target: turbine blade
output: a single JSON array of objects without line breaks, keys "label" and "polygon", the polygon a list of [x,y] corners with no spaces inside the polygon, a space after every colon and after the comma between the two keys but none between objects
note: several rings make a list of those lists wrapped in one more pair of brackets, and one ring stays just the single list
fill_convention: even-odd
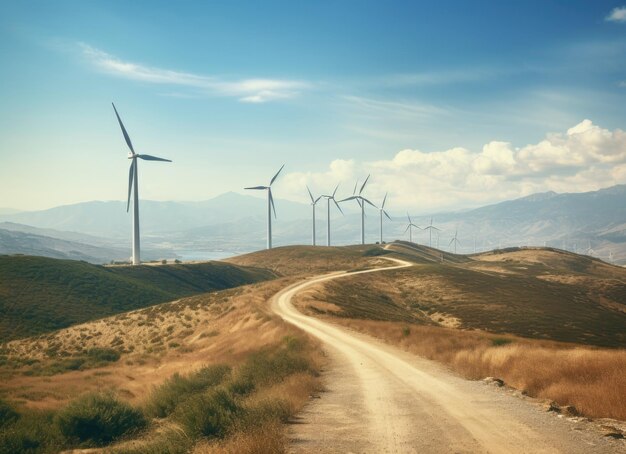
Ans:
[{"label": "turbine blade", "polygon": [[338,189],[339,185],[338,183],[332,194],[333,199],[334,198]]},{"label": "turbine blade", "polygon": [[161,158],[149,155],[141,154],[142,155],[137,155],[137,157],[144,160],[155,161],[172,162],[171,160],[163,158]]},{"label": "turbine blade", "polygon": [[353,195],[357,194],[356,193],[356,189],[358,185],[358,179],[355,183],[355,186],[353,190]]},{"label": "turbine blade", "polygon": [[454,242],[455,238],[452,238],[449,243],[450,246],[453,242]]},{"label": "turbine blade", "polygon": [[270,202],[272,209],[274,213],[275,219],[277,218],[274,202],[271,190],[271,188],[268,188]]},{"label": "turbine blade", "polygon": [[[357,196],[351,196],[349,197],[341,200],[338,202],[343,202],[355,199],[357,199]],[[334,200],[334,197],[330,197],[333,198]]]},{"label": "turbine blade", "polygon": [[114,104],[115,103],[112,103],[117,119],[123,133],[126,142],[132,153],[135,154],[130,138],[126,130],[118,113]]},{"label": "turbine blade", "polygon": [[383,200],[381,207],[381,209],[385,209],[384,208],[386,201],[388,193],[386,193]]},{"label": "turbine blade", "polygon": [[344,214],[344,212],[343,211],[336,200],[334,198],[332,199],[336,206],[342,214],[343,216]]},{"label": "turbine blade", "polygon": [[409,221],[409,223],[412,223],[412,221],[408,212],[407,213],[407,217]]},{"label": "turbine blade", "polygon": [[391,221],[392,221],[392,220],[388,214],[385,210],[382,210],[385,216]]},{"label": "turbine blade", "polygon": [[320,196],[312,203],[316,204],[319,200],[323,198],[323,196]]},{"label": "turbine blade", "polygon": [[405,233],[408,231],[411,226],[411,224],[407,225],[407,226],[404,232]]},{"label": "turbine blade", "polygon": [[360,207],[362,206],[362,202],[358,196],[355,197],[355,198]]},{"label": "turbine blade", "polygon": [[131,192],[132,186],[134,179],[134,171],[135,159],[133,159],[129,170],[129,182],[128,189],[127,208],[127,212],[129,211]]},{"label": "turbine blade", "polygon": [[372,202],[367,199],[363,197],[361,197],[362,200],[368,203],[375,208],[377,208]]},{"label": "turbine blade", "polygon": [[440,231],[442,230],[431,225],[430,228],[434,229],[435,230]]},{"label": "turbine blade", "polygon": [[308,184],[306,187],[312,203],[316,203],[316,202],[308,186]]},{"label": "turbine blade", "polygon": [[268,189],[268,187],[264,186],[257,186],[253,187],[249,187],[243,188],[246,190],[261,190]]},{"label": "turbine blade", "polygon": [[285,165],[284,163],[279,170],[274,176],[271,180],[270,182],[270,186],[271,186],[278,176],[284,167]]},{"label": "turbine blade", "polygon": [[361,194],[363,192],[364,188],[368,181],[370,177],[370,176],[369,174],[361,187],[360,192],[359,190],[359,194]]}]

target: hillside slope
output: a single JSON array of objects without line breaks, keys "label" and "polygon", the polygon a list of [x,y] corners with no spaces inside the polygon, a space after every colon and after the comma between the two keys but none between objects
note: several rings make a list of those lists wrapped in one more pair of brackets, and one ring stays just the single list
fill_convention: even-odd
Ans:
[{"label": "hillside slope", "polygon": [[607,347],[626,347],[626,269],[608,264],[596,259],[558,250],[513,248],[469,257],[446,254],[443,264],[431,248],[403,243],[393,243],[388,249],[394,253],[389,256],[412,261],[416,266],[390,271],[384,274],[358,275],[335,282],[321,284],[302,299],[312,312],[352,319],[404,322],[517,335],[522,337],[570,342]]},{"label": "hillside slope", "polygon": [[95,319],[176,299],[181,297],[253,283],[273,278],[274,274],[265,270],[218,262],[172,265],[127,267],[104,267],[76,261],[26,256],[0,256],[0,341],[38,334]]}]

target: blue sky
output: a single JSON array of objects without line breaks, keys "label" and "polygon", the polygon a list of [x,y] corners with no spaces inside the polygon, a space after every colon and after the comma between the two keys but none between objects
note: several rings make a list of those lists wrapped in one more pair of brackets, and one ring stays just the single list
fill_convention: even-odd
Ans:
[{"label": "blue sky", "polygon": [[626,143],[622,131],[626,117],[626,1],[541,1],[515,2],[489,1],[405,2],[140,2],[105,1],[5,2],[0,3],[0,207],[37,209],[89,200],[124,199],[127,174],[126,148],[110,104],[114,100],[138,151],[174,159],[174,164],[140,163],[141,197],[162,200],[201,200],[248,185],[264,184],[283,162],[286,174],[277,182],[276,197],[305,201],[304,183],[321,192],[340,181],[344,190],[372,172],[371,198],[390,192],[390,208],[423,212],[465,208],[545,190],[570,191],[590,190],[626,181]]}]

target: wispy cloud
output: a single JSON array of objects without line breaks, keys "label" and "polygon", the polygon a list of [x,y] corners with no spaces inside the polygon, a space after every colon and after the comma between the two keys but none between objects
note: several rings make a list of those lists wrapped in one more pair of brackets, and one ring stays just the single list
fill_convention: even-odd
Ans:
[{"label": "wispy cloud", "polygon": [[618,7],[614,8],[611,12],[605,19],[605,20],[615,22],[626,22],[626,6],[621,6],[623,7]]},{"label": "wispy cloud", "polygon": [[230,81],[219,77],[201,75],[148,66],[123,60],[87,44],[79,43],[81,54],[96,68],[108,74],[132,80],[158,84],[163,84],[195,88],[206,94],[235,97],[241,102],[254,103],[261,103],[270,101],[295,97],[303,90],[311,87],[310,83],[297,80],[254,78]]}]

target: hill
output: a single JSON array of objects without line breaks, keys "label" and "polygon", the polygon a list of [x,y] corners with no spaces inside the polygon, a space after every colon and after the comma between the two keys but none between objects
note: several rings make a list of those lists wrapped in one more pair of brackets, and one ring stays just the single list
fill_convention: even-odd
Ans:
[{"label": "hill", "polygon": [[370,275],[360,275],[321,284],[317,290],[306,298],[306,304],[313,312],[344,318],[415,323],[469,330],[482,330],[494,333],[609,347],[626,347],[626,269],[610,265],[596,259],[559,250],[536,248],[515,248],[451,260],[448,254],[443,263],[432,256],[433,250],[422,246],[395,243],[389,246],[392,256],[415,262],[417,266]]},{"label": "hill", "polygon": [[172,300],[185,296],[229,288],[274,278],[274,274],[265,270],[218,262],[190,264],[125,267],[104,267],[76,261],[26,256],[0,256],[0,342],[47,332],[75,324]]}]

